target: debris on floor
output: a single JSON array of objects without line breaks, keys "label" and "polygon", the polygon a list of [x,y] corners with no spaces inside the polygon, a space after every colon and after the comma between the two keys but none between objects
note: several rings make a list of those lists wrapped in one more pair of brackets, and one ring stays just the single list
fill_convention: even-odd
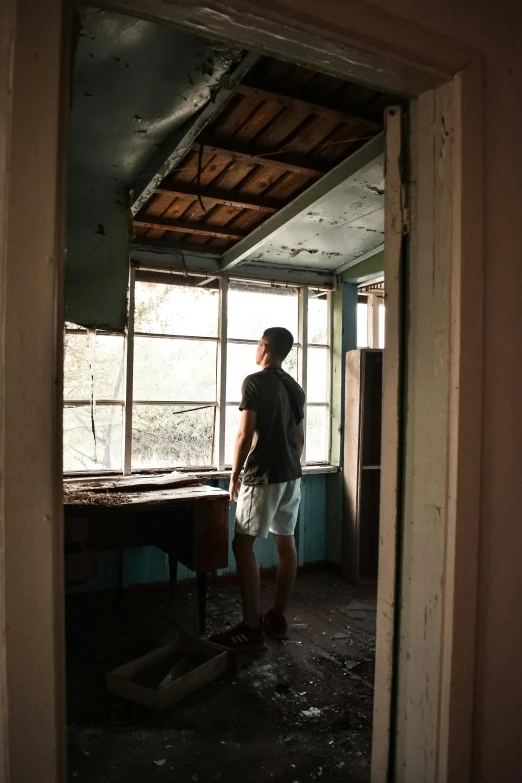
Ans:
[{"label": "debris on floor", "polygon": [[[106,691],[105,673],[172,641],[182,632],[193,632],[195,594],[179,589],[174,601],[147,593],[124,596],[121,604],[104,594],[79,595],[69,602],[67,614],[67,639],[69,781],[77,783],[151,783],[168,777],[182,783],[227,783],[237,778],[254,783],[289,783],[313,779],[367,783],[370,779],[370,751],[373,704],[373,661],[375,640],[375,588],[352,587],[331,572],[299,575],[290,613],[291,640],[301,644],[284,645],[270,639],[268,652],[238,656],[237,673],[219,678],[159,714]],[[208,605],[208,633],[240,620],[237,586],[210,589]],[[345,610],[364,602],[366,619],[352,621]],[[262,607],[269,607],[273,591],[272,583],[262,583]]]},{"label": "debris on floor", "polygon": [[310,708],[306,710],[302,710],[300,713],[306,717],[319,717],[321,714],[321,710],[318,708],[314,707],[310,707]]}]

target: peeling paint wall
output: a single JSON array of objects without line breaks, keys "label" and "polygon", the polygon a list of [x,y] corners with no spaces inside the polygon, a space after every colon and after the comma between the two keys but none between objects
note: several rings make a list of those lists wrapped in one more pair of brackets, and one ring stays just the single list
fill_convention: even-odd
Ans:
[{"label": "peeling paint wall", "polygon": [[129,245],[132,228],[129,199],[123,188],[108,180],[94,175],[85,175],[79,183],[69,182],[69,206],[67,226],[67,247],[65,293],[65,320],[89,327],[96,327],[123,332],[126,320],[129,267]]},{"label": "peeling paint wall", "polygon": [[125,325],[129,264],[129,242],[131,235],[130,192],[151,159],[155,157],[167,139],[190,123],[208,102],[223,77],[242,55],[239,49],[211,43],[182,31],[99,9],[85,8],[82,12],[75,61],[69,139],[67,248],[65,292],[66,296],[66,319],[82,325],[123,331]]}]

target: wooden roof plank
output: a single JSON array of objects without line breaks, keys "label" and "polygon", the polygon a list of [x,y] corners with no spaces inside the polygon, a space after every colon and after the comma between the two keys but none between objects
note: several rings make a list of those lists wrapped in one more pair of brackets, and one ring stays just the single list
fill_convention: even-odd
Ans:
[{"label": "wooden roof plank", "polygon": [[252,95],[257,104],[256,108],[243,124],[233,135],[233,140],[242,144],[252,142],[262,131],[266,127],[274,121],[281,113],[283,107],[273,102],[267,102],[265,98]]},{"label": "wooden roof plank", "polygon": [[131,243],[131,250],[140,248],[162,250],[171,250],[189,253],[193,252],[198,254],[205,253],[212,253],[217,256],[221,253],[221,249],[212,251],[210,247],[202,246],[193,242],[186,242],[180,241],[178,237],[165,239],[156,239],[145,237],[140,237],[135,239]]},{"label": "wooden roof plank", "polygon": [[[284,203],[268,199],[248,197],[242,194],[231,191],[202,187],[199,193],[204,203],[211,202],[228,206],[234,206],[239,209],[248,209],[268,213],[275,213]],[[172,183],[174,184],[168,186],[162,185],[155,193],[174,196],[187,195],[198,198],[197,185],[194,183],[189,185]]]},{"label": "wooden roof plank", "polygon": [[233,231],[206,223],[192,222],[177,220],[169,220],[151,217],[144,215],[134,219],[135,226],[142,226],[159,230],[180,233],[178,232],[206,236],[214,236],[237,240],[243,238],[244,234],[241,232]]},{"label": "wooden roof plank", "polygon": [[211,125],[213,134],[227,138],[231,136],[241,127],[257,108],[259,102],[254,99],[232,94],[231,100],[225,111],[222,112]]},{"label": "wooden roof plank", "polygon": [[273,157],[274,153],[266,152],[265,150],[247,146],[242,147],[238,144],[231,142],[218,141],[210,138],[204,141],[205,151],[211,154],[223,154],[239,160],[246,160],[252,165],[257,165],[268,166],[285,170],[290,170],[296,173],[316,178],[321,177],[327,170],[318,164],[313,166],[295,155],[293,156],[286,153]]},{"label": "wooden roof plank", "polygon": [[[235,86],[235,93],[249,97],[256,98],[260,101],[265,101],[269,104],[275,104],[293,110],[301,112],[303,115],[310,114],[331,118],[351,125],[356,124],[360,124],[361,120],[357,115],[339,109],[332,105],[326,105],[326,102],[321,103],[313,102],[291,94],[283,93],[283,88],[278,88],[277,92],[271,89],[261,88],[242,83]],[[364,120],[368,127],[374,130],[381,130],[378,124],[369,120]]]}]

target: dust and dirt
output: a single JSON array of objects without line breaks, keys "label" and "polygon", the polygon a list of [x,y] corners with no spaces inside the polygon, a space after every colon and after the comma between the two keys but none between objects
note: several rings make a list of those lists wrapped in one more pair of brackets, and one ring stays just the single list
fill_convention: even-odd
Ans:
[{"label": "dust and dirt", "polygon": [[[174,638],[181,631],[194,633],[196,610],[195,594],[180,590],[174,601],[145,594],[118,605],[115,597],[95,595],[72,599],[68,611],[69,780],[79,783],[144,783],[163,779],[201,783],[236,780],[292,783],[321,778],[326,781],[369,781],[373,695],[373,667],[375,636],[374,594],[372,588],[354,589],[332,574],[310,574],[300,577],[289,616],[292,638],[302,644],[285,646],[270,639],[268,652],[240,656],[236,673],[211,684],[159,715],[109,694],[104,687],[105,672]],[[214,589],[209,597],[209,632],[239,620],[240,608],[236,588]],[[350,620],[345,609],[355,604],[360,617]],[[262,591],[265,604],[273,586],[263,583]]]}]

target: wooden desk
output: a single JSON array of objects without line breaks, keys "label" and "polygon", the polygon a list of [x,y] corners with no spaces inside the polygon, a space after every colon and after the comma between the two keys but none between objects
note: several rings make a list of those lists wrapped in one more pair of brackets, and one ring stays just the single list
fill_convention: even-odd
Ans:
[{"label": "wooden desk", "polygon": [[197,574],[198,611],[200,633],[205,630],[206,616],[207,573],[228,566],[228,495],[226,491],[206,486],[192,486],[180,488],[110,493],[87,493],[65,498],[64,509],[66,553],[74,554],[74,547],[80,547],[87,556],[112,550],[120,550],[120,587],[122,578],[122,554],[124,549],[131,547],[157,546],[168,554],[171,590],[175,587],[178,561]]}]

